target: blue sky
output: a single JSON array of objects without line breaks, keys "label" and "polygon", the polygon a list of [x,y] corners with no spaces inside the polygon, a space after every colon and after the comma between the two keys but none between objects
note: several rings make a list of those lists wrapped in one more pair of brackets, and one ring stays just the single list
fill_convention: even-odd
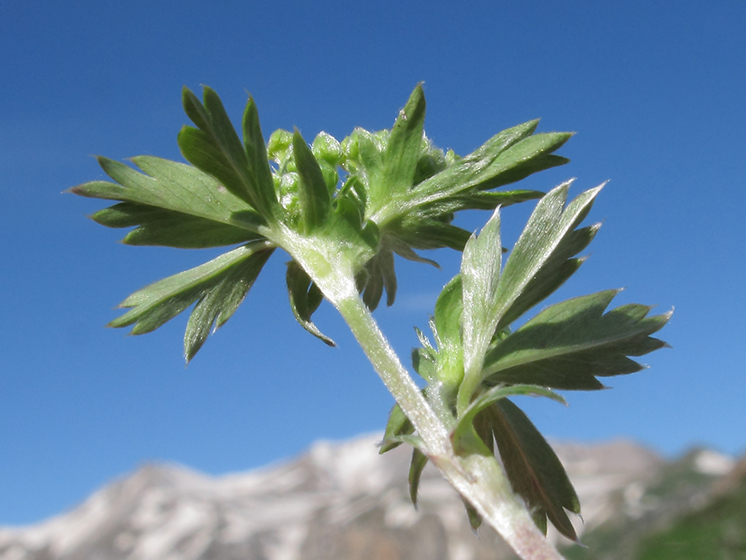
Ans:
[{"label": "blue sky", "polygon": [[[101,228],[85,217],[103,204],[59,193],[68,187],[104,176],[91,154],[120,159],[144,153],[180,160],[175,134],[187,120],[180,107],[180,87],[207,84],[219,92],[232,118],[239,119],[249,91],[258,103],[264,133],[296,126],[310,139],[321,129],[341,138],[355,127],[388,128],[417,82],[424,81],[428,104],[427,131],[436,144],[465,155],[501,129],[541,116],[540,131],[569,130],[579,132],[560,152],[573,162],[531,178],[525,186],[545,190],[576,176],[575,194],[610,178],[591,215],[604,223],[585,266],[558,294],[563,298],[614,287],[627,287],[617,301],[658,304],[661,312],[675,306],[675,315],[660,335],[674,347],[645,357],[652,369],[608,382],[615,389],[591,394],[568,393],[570,408],[531,400],[523,403],[538,426],[555,439],[588,441],[628,436],[671,456],[699,443],[733,454],[746,452],[745,371],[743,359],[745,188],[746,6],[742,1],[686,2],[459,2],[200,2],[193,0],[107,3],[85,0],[55,3],[4,0],[0,5],[0,220],[3,304],[0,308],[0,525],[35,522],[75,505],[94,489],[148,461],[173,461],[215,474],[251,468],[297,454],[317,438],[345,438],[382,428],[392,400],[333,310],[322,305],[316,323],[340,345],[332,350],[305,333],[295,322],[287,304],[282,258],[274,257],[240,309],[185,370],[180,350],[185,319],[180,317],[153,334],[134,338],[102,326],[118,314],[112,307],[143,285],[210,259],[216,252],[127,247],[116,242],[123,232]],[[456,253],[431,254],[444,265],[442,270],[399,262],[400,292],[397,306],[375,312],[383,329],[405,359],[416,340],[412,326],[424,327],[438,291],[457,269]],[[507,208],[503,215],[505,237],[515,239],[531,208]],[[487,215],[467,215],[459,223],[475,230]]]}]

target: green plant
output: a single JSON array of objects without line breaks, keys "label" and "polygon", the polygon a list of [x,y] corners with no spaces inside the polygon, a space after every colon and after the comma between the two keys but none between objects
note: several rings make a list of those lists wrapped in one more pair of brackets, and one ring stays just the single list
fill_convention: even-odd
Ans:
[{"label": "green plant", "polygon": [[[527,417],[507,398],[514,395],[538,395],[564,402],[552,389],[601,389],[597,377],[629,373],[641,369],[629,356],[641,356],[665,344],[650,336],[664,326],[670,314],[648,317],[649,306],[627,305],[605,312],[617,291],[606,291],[550,306],[512,333],[510,325],[556,290],[583,262],[579,254],[592,240],[599,226],[580,227],[601,187],[586,191],[567,204],[568,182],[544,194],[526,190],[494,191],[533,173],[568,162],[554,153],[571,135],[567,133],[535,134],[537,120],[501,132],[465,158],[436,148],[424,134],[425,99],[421,86],[416,87],[390,130],[371,132],[359,128],[341,142],[322,131],[309,146],[298,131],[277,130],[265,144],[253,98],[247,103],[239,139],[216,93],[205,87],[202,103],[188,88],[182,93],[185,111],[196,127],[184,127],[177,138],[183,155],[192,166],[143,155],[132,159],[139,170],[101,157],[98,162],[115,182],[94,181],[70,189],[78,195],[118,201],[92,217],[106,227],[135,227],[124,237],[124,243],[192,248],[240,245],[215,259],[135,292],[120,305],[129,310],[109,325],[116,327],[132,326],[134,335],[152,331],[194,304],[184,338],[185,358],[190,361],[212,331],[230,318],[277,247],[290,254],[286,278],[292,312],[305,329],[328,344],[334,344],[311,320],[324,297],[338,309],[396,401],[388,422],[382,453],[404,442],[414,446],[410,478],[413,502],[423,466],[430,460],[462,496],[474,528],[485,518],[524,559],[561,558],[543,536],[548,518],[566,537],[577,539],[565,511],[580,512],[577,497],[557,457]],[[397,285],[393,256],[430,263],[416,251],[443,247],[464,251],[460,273],[446,285],[437,302],[431,324],[435,345],[419,332],[422,347],[413,352],[414,368],[428,383],[419,390],[371,316],[385,290],[388,306],[394,303]],[[507,205],[540,199],[521,237],[504,262],[500,233],[500,210]],[[468,209],[494,210],[479,236],[451,224],[456,212]]]}]

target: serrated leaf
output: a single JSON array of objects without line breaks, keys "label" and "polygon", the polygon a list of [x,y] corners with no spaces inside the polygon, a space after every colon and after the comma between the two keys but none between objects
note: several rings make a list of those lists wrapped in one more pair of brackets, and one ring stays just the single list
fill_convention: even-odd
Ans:
[{"label": "serrated leaf", "polygon": [[507,398],[493,403],[488,409],[500,456],[514,491],[524,498],[538,527],[546,534],[546,518],[550,520],[560,533],[572,540],[577,541],[577,536],[565,510],[580,514],[580,504],[576,493],[561,463],[550,446],[522,411]]},{"label": "serrated leaf", "polygon": [[461,279],[463,308],[461,317],[464,367],[466,376],[477,375],[481,372],[484,355],[492,339],[499,317],[497,313],[500,303],[497,299],[497,295],[501,272],[502,248],[500,237],[500,216],[498,207],[495,211],[478,236],[472,236],[467,243],[463,252],[460,275]]},{"label": "serrated leaf", "polygon": [[438,207],[441,212],[448,211],[452,212],[469,209],[486,210],[493,210],[498,206],[504,208],[511,205],[541,198],[546,193],[539,191],[527,190],[495,191],[479,191],[466,193],[462,195],[453,197],[440,205]]},{"label": "serrated leaf", "polygon": [[291,308],[296,319],[303,328],[330,346],[335,346],[334,341],[323,334],[311,320],[311,316],[323,300],[323,296],[318,288],[299,264],[291,260],[287,265],[286,279]]},{"label": "serrated leaf", "polygon": [[[183,101],[185,112],[199,128],[184,127],[178,137],[178,143],[185,158],[198,168],[218,179],[228,190],[260,212],[265,219],[270,218],[276,201],[272,179],[263,139],[261,139],[261,148],[257,148],[257,136],[261,138],[261,132],[258,128],[258,117],[250,121],[246,138],[248,142],[246,148],[241,142],[217,94],[210,88],[204,86],[203,105],[187,87],[183,91]],[[247,108],[247,114],[255,116],[256,110],[251,99]]]},{"label": "serrated leaf", "polygon": [[576,272],[585,260],[585,258],[571,258],[586,248],[594,238],[601,224],[595,225],[571,231],[561,240],[557,247],[509,308],[505,311],[496,328],[499,330],[508,326],[527,311],[551,295],[571,276]]},{"label": "serrated leaf", "polygon": [[585,217],[602,186],[583,192],[565,208],[565,204],[570,181],[555,188],[542,198],[537,205],[506,263],[498,290],[500,305],[497,311],[499,321],[526,289],[528,285],[560,248],[564,239]]},{"label": "serrated leaf", "polygon": [[[108,227],[122,227],[141,226],[126,237],[125,242],[133,244],[153,244],[180,247],[204,247],[236,243],[259,238],[262,220],[253,209],[227,191],[216,179],[191,166],[149,156],[139,156],[131,159],[143,172],[116,161],[101,157],[99,162],[104,170],[116,183],[97,181],[75,186],[69,191],[82,196],[123,202],[93,214],[93,219]],[[241,222],[235,219],[237,215],[243,216]]]},{"label": "serrated leaf", "polygon": [[126,244],[135,245],[166,246],[180,248],[202,248],[232,245],[260,239],[261,235],[247,229],[202,218],[151,206],[127,202],[123,202],[97,212],[90,217],[101,225],[114,228],[136,227],[121,240]]},{"label": "serrated leaf", "polygon": [[187,323],[184,339],[184,351],[187,364],[192,359],[203,345],[214,326],[214,330],[220,328],[233,314],[243,301],[270,255],[272,251],[260,251],[250,256],[243,262],[229,269],[218,282],[211,289],[207,290],[195,306]]},{"label": "serrated leaf", "polygon": [[626,356],[640,356],[662,347],[665,343],[649,336],[662,328],[670,317],[670,313],[647,317],[650,307],[635,304],[622,306],[605,313],[606,308],[617,294],[618,290],[609,290],[577,298],[550,306],[505,339],[487,354],[483,373],[488,383],[529,383],[560,389],[580,389],[589,390],[603,388],[595,376],[612,376],[639,371],[643,367]]},{"label": "serrated leaf", "polygon": [[293,148],[295,161],[300,178],[299,196],[301,204],[301,212],[306,233],[312,232],[324,223],[331,209],[331,197],[319,165],[310,148],[296,128],[293,138]]},{"label": "serrated leaf", "polygon": [[552,152],[560,148],[572,135],[568,133],[548,133],[532,135],[538,121],[532,121],[502,132],[474,152],[421,183],[412,191],[409,200],[397,209],[399,214],[403,215],[415,208],[432,204],[471,192],[496,188],[515,181],[537,171],[567,162],[564,158],[554,159],[545,158]]},{"label": "serrated leaf", "polygon": [[229,284],[240,283],[249,288],[273,250],[266,242],[253,242],[226,253],[202,265],[161,280],[134,293],[124,300],[120,307],[132,309],[108,324],[112,327],[124,327],[133,325],[132,334],[143,334],[155,330],[197,301],[201,301],[212,292],[229,296],[225,301],[214,299],[210,308],[216,311],[215,317],[222,325],[236,308],[236,294],[228,289]]}]

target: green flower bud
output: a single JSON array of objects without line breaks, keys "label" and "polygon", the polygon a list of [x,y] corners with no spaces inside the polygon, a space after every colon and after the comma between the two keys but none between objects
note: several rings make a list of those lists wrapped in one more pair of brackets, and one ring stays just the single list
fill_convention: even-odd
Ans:
[{"label": "green flower bud", "polygon": [[279,164],[283,163],[291,153],[292,137],[294,136],[288,130],[278,129],[270,136],[267,149],[269,159]]},{"label": "green flower bud", "polygon": [[326,161],[323,160],[319,162],[320,168],[329,192],[333,194],[337,188],[339,181],[339,176],[337,171],[336,166],[332,165]]},{"label": "green flower bud", "polygon": [[312,151],[317,160],[323,161],[328,163],[333,167],[339,165],[343,156],[342,147],[338,141],[332,136],[327,133],[322,131],[315,138],[312,145]]},{"label": "green flower bud", "polygon": [[341,146],[345,157],[348,161],[357,162],[359,157],[359,145],[358,141],[359,137],[359,132],[364,129],[355,129],[350,135],[343,139]]},{"label": "green flower bud", "polygon": [[296,224],[301,215],[301,203],[298,195],[299,185],[299,175],[294,172],[289,172],[281,175],[278,192],[279,201],[291,223]]}]

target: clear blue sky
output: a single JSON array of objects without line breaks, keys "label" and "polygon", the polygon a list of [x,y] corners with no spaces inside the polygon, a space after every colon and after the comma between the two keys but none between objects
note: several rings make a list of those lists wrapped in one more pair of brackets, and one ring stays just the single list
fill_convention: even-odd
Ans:
[{"label": "clear blue sky", "polygon": [[[242,470],[294,455],[318,438],[345,438],[382,428],[392,400],[331,308],[322,307],[316,321],[340,346],[332,350],[303,332],[288,309],[281,258],[274,257],[240,310],[185,369],[181,356],[184,317],[153,334],[136,338],[102,327],[118,314],[112,307],[143,285],[210,259],[215,253],[127,247],[116,242],[123,232],[103,228],[84,217],[104,205],[59,192],[68,187],[103,176],[91,154],[120,159],[144,153],[181,160],[175,138],[186,118],[180,107],[180,88],[208,84],[220,93],[232,117],[238,121],[249,91],[257,100],[264,132],[298,126],[308,139],[322,129],[341,138],[358,125],[371,129],[388,128],[416,82],[424,81],[428,103],[427,132],[438,145],[466,154],[501,129],[541,116],[540,130],[570,130],[579,132],[561,151],[573,162],[532,178],[528,186],[546,191],[568,177],[578,177],[575,193],[611,178],[591,216],[605,223],[591,249],[592,257],[560,293],[563,298],[614,287],[628,287],[618,299],[677,308],[671,323],[660,334],[674,347],[646,357],[652,369],[610,381],[613,391],[567,395],[571,407],[530,401],[526,406],[536,423],[551,437],[586,441],[628,436],[672,456],[699,442],[733,454],[746,452],[746,372],[744,367],[746,159],[746,5],[742,1],[686,2],[634,1],[618,2],[345,2],[223,1],[44,2],[4,0],[0,5],[0,248],[2,303],[0,307],[0,525],[34,522],[73,506],[100,485],[150,460],[179,462],[213,474]],[[382,326],[405,358],[416,341],[412,326],[424,327],[435,296],[458,266],[454,253],[442,253],[443,271],[401,263],[399,306],[376,312]],[[529,207],[504,211],[506,236],[516,236]],[[475,229],[486,215],[466,217],[461,223]]]}]

